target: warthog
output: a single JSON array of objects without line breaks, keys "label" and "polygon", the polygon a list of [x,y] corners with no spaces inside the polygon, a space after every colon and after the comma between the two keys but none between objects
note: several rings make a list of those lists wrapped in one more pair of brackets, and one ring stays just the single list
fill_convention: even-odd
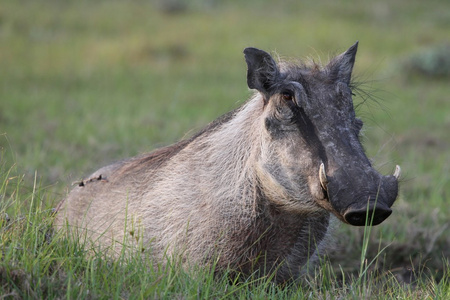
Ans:
[{"label": "warthog", "polygon": [[397,165],[394,175],[382,176],[374,169],[365,154],[359,139],[362,121],[356,118],[352,101],[351,76],[358,43],[333,59],[325,66],[285,62],[276,63],[270,54],[255,48],[245,48],[244,53],[248,68],[247,79],[248,87],[257,91],[245,104],[214,121],[192,137],[163,148],[101,168],[76,186],[59,206],[56,224],[83,231],[96,243],[104,249],[122,249],[122,242],[128,239],[140,251],[149,250],[157,263],[175,255],[181,257],[184,264],[202,264],[214,261],[218,270],[229,268],[247,274],[253,273],[259,276],[274,274],[277,283],[300,276],[309,261],[314,260],[326,247],[336,217],[345,223],[358,226],[382,223],[391,213],[391,207],[397,197],[400,169]]}]

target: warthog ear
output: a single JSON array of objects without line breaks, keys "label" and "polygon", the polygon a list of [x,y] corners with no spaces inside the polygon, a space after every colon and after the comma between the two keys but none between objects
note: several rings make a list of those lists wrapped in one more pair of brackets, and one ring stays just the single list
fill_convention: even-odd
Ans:
[{"label": "warthog ear", "polygon": [[244,48],[245,59],[248,67],[247,76],[247,84],[250,89],[255,89],[262,93],[266,100],[270,97],[275,87],[275,85],[279,78],[280,74],[278,67],[271,55],[264,51],[254,48]]},{"label": "warthog ear", "polygon": [[330,62],[329,67],[331,76],[337,80],[345,83],[348,85],[350,84],[352,72],[355,61],[358,45],[358,41],[353,45],[345,52],[335,58]]}]

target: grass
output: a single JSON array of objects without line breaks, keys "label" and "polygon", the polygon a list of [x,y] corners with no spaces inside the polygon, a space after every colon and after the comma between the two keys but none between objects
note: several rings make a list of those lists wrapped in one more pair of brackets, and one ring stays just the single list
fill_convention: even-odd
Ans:
[{"label": "grass", "polygon": [[[0,295],[21,298],[87,297],[96,298],[249,298],[288,297],[357,298],[449,298],[449,253],[450,137],[450,110],[448,77],[432,77],[408,71],[408,58],[431,52],[450,42],[448,36],[450,7],[447,1],[325,1],[216,1],[170,1],[180,9],[173,11],[164,6],[165,1],[20,1],[5,0],[0,7],[0,149],[1,156],[0,205]],[[144,270],[140,261],[127,255],[113,263],[99,253],[88,257],[84,245],[62,236],[50,240],[47,233],[51,219],[51,208],[65,195],[70,184],[105,164],[168,144],[200,128],[216,117],[242,103],[250,94],[246,86],[242,49],[250,45],[277,52],[286,57],[311,57],[324,60],[352,45],[356,40],[360,41],[355,72],[364,83],[363,90],[369,92],[369,101],[362,92],[355,100],[359,103],[357,114],[365,121],[364,143],[369,156],[382,173],[391,173],[396,164],[401,164],[403,172],[401,194],[389,219],[366,235],[362,229],[342,226],[336,239],[337,247],[317,274],[306,281],[306,287],[277,287],[263,281],[256,284],[251,281],[228,282],[225,278],[212,278],[210,270],[192,270],[188,272],[176,267],[166,270]],[[11,220],[6,222],[5,212]]]},{"label": "grass", "polygon": [[[438,283],[433,277],[422,276],[420,272],[414,273],[420,276],[411,284],[404,284],[391,273],[379,274],[372,272],[365,256],[366,249],[362,252],[359,275],[341,281],[340,277],[328,262],[324,261],[320,269],[305,280],[301,286],[294,285],[276,286],[269,279],[239,278],[232,280],[225,274],[214,276],[214,267],[185,270],[179,266],[176,260],[171,262],[165,267],[148,267],[151,263],[151,257],[138,257],[124,251],[116,260],[112,260],[91,248],[81,239],[66,236],[63,232],[53,233],[51,228],[52,210],[45,205],[52,202],[52,193],[35,182],[31,191],[22,191],[23,177],[13,175],[16,170],[2,168],[0,194],[2,198],[0,230],[0,293],[3,298],[24,299],[83,298],[146,299],[150,298],[179,299],[226,299],[230,298],[237,299],[293,299],[314,298],[339,299],[343,297],[350,299],[359,299],[363,298],[378,299],[388,298],[446,299],[450,296],[449,277],[450,266],[448,260],[444,264],[445,274]],[[7,220],[6,209],[15,216]],[[363,242],[366,248],[370,240],[366,237]]]},{"label": "grass", "polygon": [[[116,260],[112,260],[102,253],[91,247],[84,240],[68,236],[63,232],[54,233],[51,228],[52,210],[45,205],[52,202],[52,193],[35,182],[31,191],[22,191],[23,177],[14,176],[15,170],[2,168],[0,194],[2,198],[0,230],[0,295],[4,298],[25,299],[81,298],[136,299],[160,298],[167,299],[268,299],[301,299],[305,298],[320,299],[360,299],[364,298],[377,299],[391,298],[446,299],[450,296],[449,274],[450,268],[449,261],[444,261],[443,269],[445,273],[439,282],[420,271],[413,273],[419,277],[412,283],[406,284],[391,273],[381,274],[370,271],[371,263],[367,262],[366,253],[370,232],[370,227],[365,231],[364,248],[360,261],[360,271],[357,275],[342,279],[327,261],[323,261],[318,271],[305,278],[301,285],[288,284],[283,286],[278,286],[271,283],[270,278],[241,278],[231,279],[225,274],[214,276],[214,266],[186,270],[180,267],[177,260],[170,261],[166,267],[151,267],[151,256],[142,257],[123,251]],[[6,209],[15,216],[7,220]]]}]

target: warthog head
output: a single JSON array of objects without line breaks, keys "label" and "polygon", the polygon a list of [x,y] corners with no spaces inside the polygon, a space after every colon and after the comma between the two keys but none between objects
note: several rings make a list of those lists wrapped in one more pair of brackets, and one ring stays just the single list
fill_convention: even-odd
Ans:
[{"label": "warthog head", "polygon": [[300,211],[325,209],[333,213],[341,220],[352,225],[378,224],[384,221],[391,213],[391,208],[398,194],[398,179],[401,169],[397,166],[393,175],[383,176],[374,169],[365,154],[359,136],[363,123],[360,119],[356,118],[352,99],[351,76],[358,44],[358,42],[345,52],[331,60],[326,67],[306,67],[296,64],[282,63],[278,65],[268,53],[255,48],[246,48],[244,52],[248,67],[247,80],[249,88],[258,90],[263,98],[264,104],[263,115],[261,153],[258,163],[258,175],[263,187],[263,192],[278,206]]}]

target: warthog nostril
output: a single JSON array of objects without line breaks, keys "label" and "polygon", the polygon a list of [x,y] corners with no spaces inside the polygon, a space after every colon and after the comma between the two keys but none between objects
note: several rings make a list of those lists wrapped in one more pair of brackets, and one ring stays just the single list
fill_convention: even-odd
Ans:
[{"label": "warthog nostril", "polygon": [[359,209],[349,209],[344,215],[344,219],[350,224],[355,226],[359,226],[370,225],[377,225],[383,222],[387,218],[389,217],[392,212],[392,210],[386,206],[378,206],[374,208],[370,208],[367,211],[367,208]]}]

